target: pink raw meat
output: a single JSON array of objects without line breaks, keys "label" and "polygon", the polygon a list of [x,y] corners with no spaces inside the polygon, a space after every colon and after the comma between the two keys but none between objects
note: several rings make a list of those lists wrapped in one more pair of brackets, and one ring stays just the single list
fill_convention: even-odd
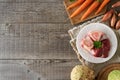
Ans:
[{"label": "pink raw meat", "polygon": [[87,34],[93,39],[91,40],[98,41],[99,41],[104,34],[103,32],[99,31],[92,31]]},{"label": "pink raw meat", "polygon": [[[108,57],[108,53],[109,53],[111,47],[110,42],[107,36],[105,36],[107,35],[100,31],[92,31],[90,32],[82,39],[81,44],[82,47],[89,52],[94,56],[97,57],[101,57],[105,58]],[[94,45],[95,40],[96,41],[98,41],[102,42],[102,47],[100,48],[96,48]]]},{"label": "pink raw meat", "polygon": [[94,47],[93,42],[89,36],[86,36],[81,42],[81,46],[88,51],[90,51],[93,47],[93,45]]},{"label": "pink raw meat", "polygon": [[94,48],[91,50],[91,54],[96,57],[101,57],[105,58],[109,56],[108,55],[110,48],[110,43],[109,39],[105,39],[103,40],[102,41],[102,47],[100,48]]},{"label": "pink raw meat", "polygon": [[96,57],[101,57],[102,55],[102,48],[94,48],[91,50],[91,54]]},{"label": "pink raw meat", "polygon": [[108,38],[104,33],[100,40],[101,41],[105,39],[109,39]]}]

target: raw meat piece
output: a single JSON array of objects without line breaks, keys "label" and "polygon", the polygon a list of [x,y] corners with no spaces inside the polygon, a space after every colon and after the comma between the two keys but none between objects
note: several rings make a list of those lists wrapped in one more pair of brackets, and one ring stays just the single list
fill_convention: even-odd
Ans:
[{"label": "raw meat piece", "polygon": [[104,34],[103,32],[99,31],[92,31],[87,34],[93,39],[91,40],[98,41],[99,41]]},{"label": "raw meat piece", "polygon": [[102,40],[102,45],[103,43],[102,47],[104,52],[111,50],[110,49],[110,43],[109,39],[106,39]]},{"label": "raw meat piece", "polygon": [[81,45],[82,47],[88,51],[90,51],[93,47],[93,42],[89,36],[87,36],[82,40]]},{"label": "raw meat piece", "polygon": [[108,52],[104,53],[103,53],[101,57],[105,58],[108,57]]},{"label": "raw meat piece", "polygon": [[[90,53],[94,56],[97,57],[101,57],[105,58],[108,57],[109,53],[111,47],[110,42],[108,38],[105,33],[104,33],[100,31],[92,31],[90,32],[85,36],[81,42],[81,46]],[[100,42],[103,44],[100,44],[100,46],[101,47],[96,47],[97,44],[99,46],[99,44],[96,43],[96,44],[93,42]]]},{"label": "raw meat piece", "polygon": [[109,39],[106,39],[102,40],[103,45],[102,46],[103,51],[102,49],[103,52],[102,57],[104,58],[108,57],[108,52],[109,54],[110,48],[111,48]]},{"label": "raw meat piece", "polygon": [[102,48],[94,48],[91,50],[91,54],[96,57],[101,57],[102,55]]},{"label": "raw meat piece", "polygon": [[96,57],[101,57],[105,58],[109,56],[108,55],[110,48],[110,43],[109,39],[105,39],[103,40],[102,41],[102,47],[100,48],[94,48],[91,50],[91,54]]},{"label": "raw meat piece", "polygon": [[101,41],[105,39],[109,39],[108,38],[104,33],[100,40]]}]

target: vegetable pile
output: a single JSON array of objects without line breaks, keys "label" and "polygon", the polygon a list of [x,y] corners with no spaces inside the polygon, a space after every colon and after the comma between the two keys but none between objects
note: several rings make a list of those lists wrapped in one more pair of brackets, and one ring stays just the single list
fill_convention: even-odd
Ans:
[{"label": "vegetable pile", "polygon": [[[67,10],[72,9],[76,7],[78,7],[70,16],[70,18],[73,18],[78,15],[85,10],[87,11],[83,14],[83,15],[80,19],[80,20],[84,20],[88,17],[94,12],[92,11],[95,11],[94,15],[95,15],[99,14],[102,10],[110,1],[111,0],[78,0],[74,2],[72,3],[74,4],[69,5],[67,8]],[[72,1],[74,0],[69,0]],[[87,9],[88,10],[86,10],[86,9]]]},{"label": "vegetable pile", "polygon": [[117,10],[116,12],[114,8],[119,7],[120,7],[120,1],[117,2],[112,5],[112,9],[106,12],[101,21],[103,22],[108,21],[109,21],[111,28],[113,28],[117,30],[120,29],[120,13],[117,12]]}]

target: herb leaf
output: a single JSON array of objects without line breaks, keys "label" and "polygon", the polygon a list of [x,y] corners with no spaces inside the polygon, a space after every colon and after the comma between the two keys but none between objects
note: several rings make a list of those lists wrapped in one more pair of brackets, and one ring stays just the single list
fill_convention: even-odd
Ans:
[{"label": "herb leaf", "polygon": [[70,2],[76,1],[74,0],[70,0]]},{"label": "herb leaf", "polygon": [[95,41],[94,43],[94,47],[97,48],[101,48],[102,46],[102,42],[100,41]]}]

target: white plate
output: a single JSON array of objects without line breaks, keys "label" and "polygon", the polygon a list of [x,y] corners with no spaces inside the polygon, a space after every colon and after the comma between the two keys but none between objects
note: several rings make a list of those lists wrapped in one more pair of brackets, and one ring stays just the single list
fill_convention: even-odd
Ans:
[{"label": "white plate", "polygon": [[[76,44],[78,51],[83,58],[87,61],[93,63],[101,63],[107,61],[112,58],[112,57],[115,53],[116,52],[118,43],[117,44],[117,39],[116,35],[113,30],[106,25],[101,23],[93,23],[89,24],[85,26],[83,26],[85,27],[81,29],[78,35],[76,40]],[[107,36],[109,39],[111,44],[111,48],[109,52],[109,56],[107,58],[95,57],[88,52],[83,49],[80,44],[81,41],[85,36],[88,32],[93,31],[95,30],[98,30],[104,32]]]}]

